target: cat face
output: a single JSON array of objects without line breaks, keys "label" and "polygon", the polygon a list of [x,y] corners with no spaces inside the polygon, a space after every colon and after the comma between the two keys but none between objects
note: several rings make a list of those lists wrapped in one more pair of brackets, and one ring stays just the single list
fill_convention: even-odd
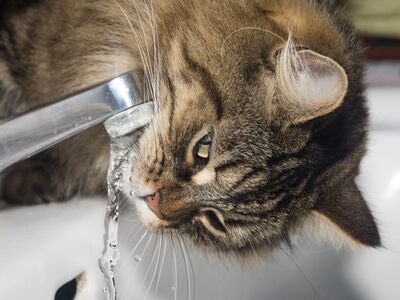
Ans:
[{"label": "cat face", "polygon": [[[168,229],[187,234],[203,246],[206,245],[224,251],[242,251],[249,250],[250,245],[256,248],[260,245],[280,234],[286,218],[286,212],[281,211],[278,206],[283,194],[290,195],[283,188],[285,174],[288,170],[296,167],[296,162],[283,168],[282,163],[272,162],[274,150],[279,151],[279,142],[271,129],[266,122],[257,122],[257,118],[247,119],[238,113],[219,118],[215,110],[208,110],[199,108],[195,115],[178,118],[168,122],[178,122],[168,134],[157,136],[158,132],[151,126],[145,132],[140,141],[138,154],[131,163],[132,168],[128,185],[130,194],[135,196],[135,204],[142,222],[154,229]],[[181,102],[184,108],[178,108],[179,104],[174,108],[187,111],[188,102]],[[213,107],[212,102],[203,97],[208,106]],[[291,150],[300,149],[300,145],[295,145]],[[296,131],[305,136],[305,132]],[[200,118],[205,115],[209,118]]]},{"label": "cat face", "polygon": [[[355,241],[374,246],[379,245],[379,237],[375,224],[366,204],[354,183],[364,146],[366,114],[359,91],[360,79],[353,76],[350,66],[344,65],[352,55],[343,45],[345,37],[336,30],[338,44],[343,47],[323,55],[310,34],[299,29],[292,34],[287,32],[285,39],[265,31],[252,28],[225,35],[200,24],[194,24],[195,29],[188,27],[184,35],[171,36],[162,58],[160,70],[159,97],[155,116],[138,143],[138,148],[125,175],[125,192],[133,202],[143,223],[155,230],[177,232],[190,237],[197,244],[223,253],[242,254],[264,252],[283,240],[312,212],[323,216]],[[332,40],[329,29],[319,37],[324,49]],[[361,225],[351,221],[353,214],[359,214]],[[328,55],[336,56],[343,66]]]}]

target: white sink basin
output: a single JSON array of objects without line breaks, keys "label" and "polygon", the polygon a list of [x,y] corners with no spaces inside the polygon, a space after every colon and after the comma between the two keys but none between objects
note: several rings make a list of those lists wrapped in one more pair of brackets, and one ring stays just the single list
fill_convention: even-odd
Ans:
[{"label": "white sink basin", "polygon": [[102,296],[101,290],[104,280],[97,266],[97,259],[100,255],[102,250],[103,226],[103,221],[106,203],[104,199],[93,199],[89,200],[74,200],[66,203],[28,207],[3,207],[0,212],[0,300],[53,300],[57,289],[80,274],[85,273],[87,284],[79,299],[100,300]]},{"label": "white sink basin", "polygon": [[[306,239],[293,252],[277,250],[273,256],[262,264],[245,269],[234,263],[226,263],[214,258],[207,259],[195,251],[190,251],[195,277],[190,276],[190,298],[200,300],[207,299],[258,300],[262,299],[283,300],[339,299],[344,300],[399,300],[400,263],[400,88],[382,88],[370,88],[368,92],[372,119],[369,152],[363,162],[359,185],[374,211],[380,225],[385,248],[378,250],[364,249],[353,252],[336,251],[326,246],[317,246]],[[103,222],[105,199],[88,199],[59,204],[20,208],[0,207],[0,300],[53,300],[55,292],[61,285],[82,273],[86,274],[86,284],[75,299],[96,300],[105,299],[100,289],[105,285],[96,262],[102,250]],[[173,255],[168,243],[162,272],[154,272],[159,252],[160,239],[153,238],[148,242],[151,233],[146,235],[135,251],[129,254],[145,231],[140,229],[135,237],[134,234],[139,225],[125,219],[130,217],[128,211],[121,222],[122,255],[118,280],[119,300],[150,299],[174,299],[175,292],[178,299],[188,300],[187,276],[183,256],[178,240],[174,239],[177,261],[176,283],[174,272]],[[153,292],[158,279],[160,275],[157,293]],[[151,281],[153,286],[146,295]]]}]

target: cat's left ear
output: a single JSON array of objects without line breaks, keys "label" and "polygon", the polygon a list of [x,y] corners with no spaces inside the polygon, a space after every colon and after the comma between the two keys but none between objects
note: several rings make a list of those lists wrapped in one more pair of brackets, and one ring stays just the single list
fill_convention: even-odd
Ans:
[{"label": "cat's left ear", "polygon": [[347,93],[348,85],[348,78],[344,69],[337,62],[330,58],[310,50],[302,50],[298,51],[293,48],[288,47],[280,52],[277,58],[276,78],[280,94],[279,105],[284,112],[286,121],[292,124],[296,124],[305,122],[327,114],[338,108],[342,103]]},{"label": "cat's left ear", "polygon": [[313,209],[317,217],[322,218],[326,220],[348,238],[356,243],[372,247],[381,247],[381,242],[379,232],[373,216],[368,206],[361,193],[353,181],[350,181],[346,184],[342,185],[338,188],[332,188],[325,191]]}]

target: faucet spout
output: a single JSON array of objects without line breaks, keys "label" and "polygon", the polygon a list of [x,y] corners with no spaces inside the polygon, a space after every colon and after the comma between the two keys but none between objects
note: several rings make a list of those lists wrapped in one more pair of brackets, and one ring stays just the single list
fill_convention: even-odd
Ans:
[{"label": "faucet spout", "polygon": [[[16,117],[1,124],[0,125],[0,171],[5,169],[18,161],[25,159],[54,145],[93,126],[103,122],[117,114],[123,112],[129,108],[135,107],[146,102],[148,108],[149,102],[142,97],[133,72],[128,72],[117,77],[109,81],[91,88],[67,98],[49,105]],[[147,119],[140,122],[150,122]]]}]

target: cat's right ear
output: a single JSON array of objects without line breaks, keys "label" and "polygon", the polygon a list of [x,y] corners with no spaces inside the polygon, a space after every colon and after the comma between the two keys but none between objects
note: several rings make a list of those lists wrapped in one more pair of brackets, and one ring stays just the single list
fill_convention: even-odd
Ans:
[{"label": "cat's right ear", "polygon": [[280,50],[276,56],[276,61],[277,103],[274,103],[283,114],[286,125],[303,123],[330,113],[337,109],[342,103],[347,93],[348,85],[348,78],[344,69],[337,62],[330,58],[310,50],[298,50],[289,44],[284,48]]},{"label": "cat's right ear", "polygon": [[354,182],[349,180],[348,182],[332,188],[326,188],[313,209],[315,216],[326,221],[340,232],[346,238],[358,244],[377,248],[381,246],[380,234],[372,213],[361,193]]}]

